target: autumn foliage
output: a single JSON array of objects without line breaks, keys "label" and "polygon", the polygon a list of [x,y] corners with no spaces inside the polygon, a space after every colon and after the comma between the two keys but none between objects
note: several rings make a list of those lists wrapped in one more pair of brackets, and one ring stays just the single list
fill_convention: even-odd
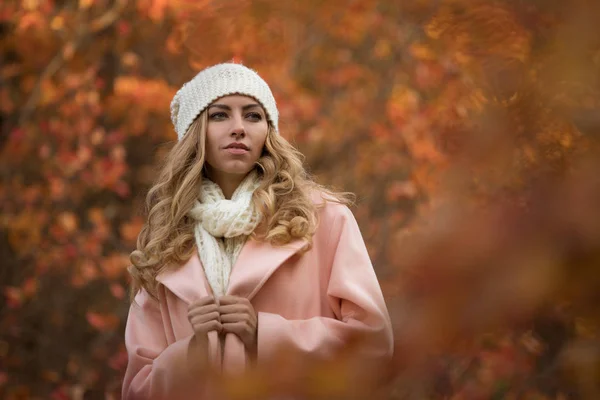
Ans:
[{"label": "autumn foliage", "polygon": [[[283,354],[278,374],[257,371],[227,389],[233,399],[265,398],[272,393],[301,393],[308,398],[453,399],[600,399],[600,2],[589,0],[514,0],[300,1],[248,0],[5,0],[0,6],[0,398],[13,399],[117,399],[126,362],[122,333],[128,309],[128,257],[143,221],[142,200],[154,177],[156,165],[176,136],[169,119],[169,103],[177,88],[203,66],[234,59],[256,69],[270,83],[279,105],[282,134],[303,150],[309,169],[321,183],[357,193],[356,215],[381,282],[394,325],[396,342],[395,360],[372,375],[348,355],[330,364],[296,364]],[[301,385],[289,377],[304,376]]]}]

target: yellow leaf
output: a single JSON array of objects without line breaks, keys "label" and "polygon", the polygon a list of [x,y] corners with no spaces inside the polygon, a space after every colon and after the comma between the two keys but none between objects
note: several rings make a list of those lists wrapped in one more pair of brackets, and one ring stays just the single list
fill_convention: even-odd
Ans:
[{"label": "yellow leaf", "polygon": [[435,54],[431,49],[431,48],[423,44],[422,44],[417,43],[410,46],[410,51],[413,57],[420,60],[433,60],[437,59]]},{"label": "yellow leaf", "polygon": [[79,8],[82,9],[87,9],[93,5],[94,0],[79,0]]},{"label": "yellow leaf", "polygon": [[24,8],[27,10],[34,10],[38,8],[39,6],[39,0],[25,0],[23,3]]},{"label": "yellow leaf", "polygon": [[64,28],[64,18],[61,16],[57,16],[53,18],[51,22],[51,29],[56,30],[60,30]]},{"label": "yellow leaf", "polygon": [[389,40],[383,39],[379,39],[376,43],[374,48],[374,52],[375,56],[379,59],[384,59],[389,57],[391,53],[392,47],[392,46]]}]

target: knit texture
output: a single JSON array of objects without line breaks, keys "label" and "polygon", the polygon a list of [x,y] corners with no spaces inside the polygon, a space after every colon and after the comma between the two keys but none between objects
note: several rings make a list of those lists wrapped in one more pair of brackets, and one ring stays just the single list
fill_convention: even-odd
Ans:
[{"label": "knit texture", "polygon": [[197,221],[195,228],[195,238],[201,261],[208,281],[215,295],[220,296],[225,294],[228,286],[231,270],[247,238],[254,230],[260,221],[260,215],[256,210],[252,201],[252,195],[260,183],[254,170],[246,177],[233,194],[231,200],[225,199],[221,188],[215,183],[207,179],[203,179],[201,187],[199,199],[188,214]]},{"label": "knit texture", "polygon": [[201,112],[217,99],[227,95],[239,94],[253,97],[262,105],[266,112],[269,120],[278,133],[278,112],[275,99],[267,83],[254,71],[240,64],[230,63],[224,63],[209,67],[201,71],[191,80],[183,85],[175,95],[171,103],[171,119],[180,140],[183,138],[189,127]]}]

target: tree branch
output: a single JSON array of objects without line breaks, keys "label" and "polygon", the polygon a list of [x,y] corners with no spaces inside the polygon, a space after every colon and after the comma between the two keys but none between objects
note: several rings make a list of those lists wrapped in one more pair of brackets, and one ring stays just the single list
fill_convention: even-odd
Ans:
[{"label": "tree branch", "polygon": [[[64,64],[67,60],[71,58],[84,40],[86,38],[114,24],[127,4],[128,0],[117,0],[114,6],[108,11],[94,20],[85,28],[79,31],[75,38],[65,44],[60,51],[56,54],[37,80],[31,93],[20,114],[18,122],[18,126],[22,126],[26,120],[30,117],[36,107],[39,100],[42,85],[45,80],[51,78]],[[81,25],[85,27],[86,23]]]}]

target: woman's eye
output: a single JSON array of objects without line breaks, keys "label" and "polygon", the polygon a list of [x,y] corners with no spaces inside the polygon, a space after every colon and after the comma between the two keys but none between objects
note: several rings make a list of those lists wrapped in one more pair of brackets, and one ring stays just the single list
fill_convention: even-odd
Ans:
[{"label": "woman's eye", "polygon": [[247,118],[251,119],[252,120],[258,121],[262,120],[262,115],[256,112],[252,112],[252,113],[247,114]]},{"label": "woman's eye", "polygon": [[212,114],[210,114],[210,119],[222,119],[227,117],[227,114],[224,112],[216,112]]}]

